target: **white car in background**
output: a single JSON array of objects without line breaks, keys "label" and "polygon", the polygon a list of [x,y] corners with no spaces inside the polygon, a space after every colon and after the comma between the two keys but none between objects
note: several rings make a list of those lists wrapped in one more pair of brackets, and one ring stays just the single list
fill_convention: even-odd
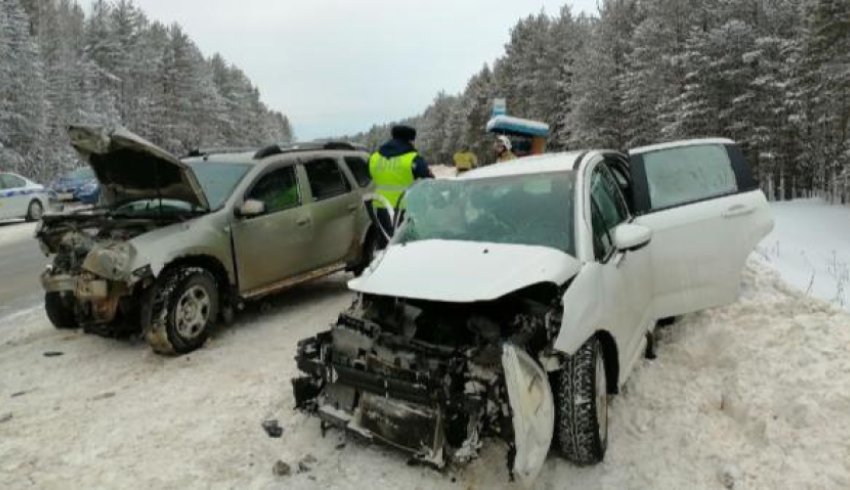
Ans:
[{"label": "white car in background", "polygon": [[48,207],[49,201],[48,192],[45,187],[17,174],[9,172],[0,172],[0,219],[16,219],[23,218],[29,221],[39,221]]},{"label": "white car in background", "polygon": [[296,360],[305,376],[292,380],[297,407],[316,413],[326,425],[343,428],[368,439],[408,451],[415,459],[441,467],[451,460],[463,462],[476,455],[485,437],[498,437],[508,444],[508,470],[531,487],[551,448],[578,465],[601,462],[608,444],[608,398],[619,391],[641,356],[652,357],[652,333],[658,320],[735,301],[746,258],[774,225],[770,209],[739,148],[729,139],[702,139],[638,148],[627,154],[604,150],[572,152],[531,157],[473,170],[456,179],[419,182],[408,191],[401,224],[388,248],[349,287],[358,293],[354,304],[330,330],[299,342]]}]

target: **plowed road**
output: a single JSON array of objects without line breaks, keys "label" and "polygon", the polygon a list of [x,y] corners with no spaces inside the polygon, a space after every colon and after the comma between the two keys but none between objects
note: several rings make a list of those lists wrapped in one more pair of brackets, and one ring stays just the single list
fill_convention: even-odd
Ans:
[{"label": "plowed road", "polygon": [[20,310],[38,306],[42,299],[42,291],[39,281],[39,275],[48,261],[41,252],[37,242],[33,237],[35,224],[27,223],[0,221],[0,329],[4,326],[6,317],[15,312]]}]

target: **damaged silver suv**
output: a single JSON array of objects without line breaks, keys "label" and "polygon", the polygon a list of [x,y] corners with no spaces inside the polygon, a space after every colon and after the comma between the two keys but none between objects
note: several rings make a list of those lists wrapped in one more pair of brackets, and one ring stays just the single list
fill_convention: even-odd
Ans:
[{"label": "damaged silver suv", "polygon": [[506,441],[510,474],[530,487],[551,449],[579,465],[602,461],[608,442],[608,397],[618,392],[642,354],[651,357],[656,320],[736,300],[745,258],[773,226],[769,208],[738,147],[729,140],[691,140],[637,149],[626,155],[611,151],[575,152],[528,158],[471,171],[458,179],[417,183],[406,195],[406,208],[390,246],[349,286],[357,293],[355,301],[330,330],[299,342],[296,359],[303,376],[292,380],[296,406],[318,414],[324,426],[340,427],[363,438],[405,450],[417,460],[441,467],[449,461],[464,462],[475,456],[488,435]]},{"label": "damaged silver suv", "polygon": [[72,145],[94,170],[102,188],[102,205],[92,209],[45,216],[36,233],[45,253],[54,258],[42,276],[47,316],[57,328],[78,328],[110,337],[141,332],[157,353],[186,353],[203,345],[216,319],[231,317],[235,306],[305,281],[347,269],[359,273],[371,258],[373,235],[362,197],[371,188],[366,153],[344,142],[280,148],[275,145],[254,152],[201,154],[181,160],[126,130],[77,126],[69,128]]}]

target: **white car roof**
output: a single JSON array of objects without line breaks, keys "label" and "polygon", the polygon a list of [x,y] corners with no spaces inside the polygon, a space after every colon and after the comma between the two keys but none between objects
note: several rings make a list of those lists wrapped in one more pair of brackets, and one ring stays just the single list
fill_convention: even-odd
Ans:
[{"label": "white car roof", "polygon": [[555,153],[521,158],[507,162],[497,163],[476,169],[465,173],[457,178],[461,179],[474,179],[500,177],[574,170],[577,163],[578,158],[586,152],[582,151]]},{"label": "white car roof", "polygon": [[679,147],[710,144],[721,145],[735,144],[735,142],[726,138],[703,138],[699,139],[682,140],[639,147],[629,150],[629,155],[639,154]]}]

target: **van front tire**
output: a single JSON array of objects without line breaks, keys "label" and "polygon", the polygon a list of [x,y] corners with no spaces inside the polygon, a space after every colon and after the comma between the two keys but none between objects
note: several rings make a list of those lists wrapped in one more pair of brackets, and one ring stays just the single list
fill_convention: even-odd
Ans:
[{"label": "van front tire", "polygon": [[607,447],[608,423],[608,397],[607,376],[601,342],[595,337],[589,340],[573,355],[568,357],[562,369],[554,374],[553,390],[556,402],[556,417],[555,440],[558,451],[562,457],[578,465],[590,465],[602,462]]}]

